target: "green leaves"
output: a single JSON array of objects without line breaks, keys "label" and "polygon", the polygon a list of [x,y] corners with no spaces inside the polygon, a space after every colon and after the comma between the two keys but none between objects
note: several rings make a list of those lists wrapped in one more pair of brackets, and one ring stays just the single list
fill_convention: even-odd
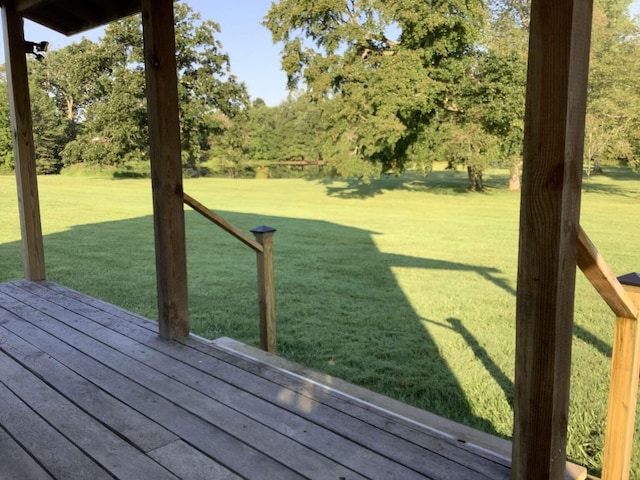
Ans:
[{"label": "green leaves", "polygon": [[449,81],[455,79],[460,73],[455,61],[471,50],[480,32],[485,14],[484,2],[459,0],[441,1],[396,0],[392,1],[360,0],[283,0],[272,4],[263,24],[272,31],[274,42],[283,42],[282,65],[288,76],[290,88],[305,84],[310,94],[322,108],[328,127],[322,154],[337,174],[368,176],[374,171],[370,164],[377,164],[377,171],[401,171],[407,162],[427,164],[432,160],[416,153],[426,151],[413,145],[422,140],[425,129],[446,102]]}]

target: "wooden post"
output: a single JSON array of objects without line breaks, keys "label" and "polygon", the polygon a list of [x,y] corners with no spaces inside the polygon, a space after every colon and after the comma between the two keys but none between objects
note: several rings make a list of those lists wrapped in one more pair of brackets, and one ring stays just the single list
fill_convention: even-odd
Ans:
[{"label": "wooden post", "polygon": [[181,153],[177,84],[177,70],[175,56],[175,41],[173,0],[143,0],[142,5],[148,118],[150,137],[150,147],[154,218],[157,281],[160,335],[165,338],[179,338],[189,334],[187,277]]},{"label": "wooden post", "polygon": [[580,205],[583,148],[592,8],[592,0],[532,0],[531,7],[529,58],[525,120],[525,131],[516,317],[516,359],[512,479],[517,480],[563,480],[565,470],[575,278]]},{"label": "wooden post", "polygon": [[277,332],[275,302],[275,287],[274,272],[273,249],[273,236],[276,230],[270,227],[263,226],[250,230],[255,236],[257,242],[263,246],[263,252],[257,251],[258,290],[259,300],[260,330],[260,346],[263,350],[275,354],[277,351]]},{"label": "wooden post", "polygon": [[7,81],[8,85],[10,113],[13,139],[16,178],[23,253],[24,274],[26,279],[34,281],[44,280],[46,276],[38,190],[33,135],[32,118],[25,49],[25,43],[22,17],[16,11],[13,2],[4,2],[2,9]]},{"label": "wooden post", "polygon": [[[637,401],[638,383],[640,372],[640,329],[638,325],[638,318],[617,317],[615,323],[611,373],[602,476],[603,480],[629,480],[633,437],[635,429],[635,418]],[[633,301],[636,306],[640,307],[640,275],[636,273],[619,278],[625,289],[629,298]]]}]

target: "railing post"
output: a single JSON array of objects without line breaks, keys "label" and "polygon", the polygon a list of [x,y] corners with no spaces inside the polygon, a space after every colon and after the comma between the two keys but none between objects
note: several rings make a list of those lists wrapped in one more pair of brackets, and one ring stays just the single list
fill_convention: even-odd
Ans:
[{"label": "railing post", "polygon": [[277,351],[277,336],[275,302],[275,288],[274,273],[273,250],[273,236],[276,230],[270,227],[262,226],[251,230],[255,237],[257,242],[261,244],[263,248],[263,252],[257,251],[258,288],[259,302],[260,328],[260,346],[263,350],[275,354]]},{"label": "railing post", "polygon": [[[615,327],[607,418],[602,476],[602,480],[628,480],[630,473],[630,465],[635,424],[636,405],[640,370],[640,331],[637,318],[616,317]],[[640,274],[633,273],[618,278],[630,299],[636,306],[640,306]]]}]

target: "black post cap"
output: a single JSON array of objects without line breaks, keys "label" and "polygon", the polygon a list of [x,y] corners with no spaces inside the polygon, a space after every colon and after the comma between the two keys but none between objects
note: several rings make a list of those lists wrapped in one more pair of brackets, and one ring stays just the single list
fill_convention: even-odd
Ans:
[{"label": "black post cap", "polygon": [[635,286],[640,286],[640,273],[634,272],[618,277],[618,281],[622,284],[624,285]]},{"label": "black post cap", "polygon": [[251,230],[250,229],[251,233],[258,234],[271,233],[276,232],[276,229],[266,226],[260,226]]}]

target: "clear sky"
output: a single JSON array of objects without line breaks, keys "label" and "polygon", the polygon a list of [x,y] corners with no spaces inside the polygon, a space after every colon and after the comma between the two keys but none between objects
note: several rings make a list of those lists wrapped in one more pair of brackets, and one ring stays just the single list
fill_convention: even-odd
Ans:
[{"label": "clear sky", "polygon": [[[205,19],[211,19],[220,24],[222,31],[218,38],[223,43],[223,50],[229,54],[232,72],[247,85],[249,93],[253,99],[260,97],[269,105],[274,106],[286,98],[286,75],[281,71],[279,54],[281,46],[272,44],[270,32],[259,24],[271,5],[271,0],[241,0],[237,1],[209,0],[187,0],[188,4]],[[25,35],[28,40],[35,41],[48,40],[53,48],[61,48],[73,41],[79,40],[84,36],[96,40],[102,35],[102,29],[93,30],[77,36],[67,37],[28,22],[25,26]],[[635,14],[640,14],[640,0],[633,0],[631,11]],[[3,63],[4,46],[0,50],[0,59]]]},{"label": "clear sky", "polygon": [[[229,54],[232,73],[245,83],[252,99],[260,97],[269,105],[275,106],[287,97],[286,76],[280,67],[280,54],[281,46],[273,45],[270,32],[260,24],[271,4],[271,0],[248,0],[234,1],[212,0],[186,0],[193,10],[200,13],[203,19],[215,20],[221,26],[221,32],[217,37],[223,45],[223,51]],[[27,21],[25,27],[25,39],[32,41],[50,41],[50,48],[61,48],[74,41],[78,41],[84,36],[96,41],[103,33],[103,29],[96,29],[74,36],[68,37]],[[4,45],[0,49],[0,63],[4,63]],[[0,43],[3,43],[1,35]]]}]

